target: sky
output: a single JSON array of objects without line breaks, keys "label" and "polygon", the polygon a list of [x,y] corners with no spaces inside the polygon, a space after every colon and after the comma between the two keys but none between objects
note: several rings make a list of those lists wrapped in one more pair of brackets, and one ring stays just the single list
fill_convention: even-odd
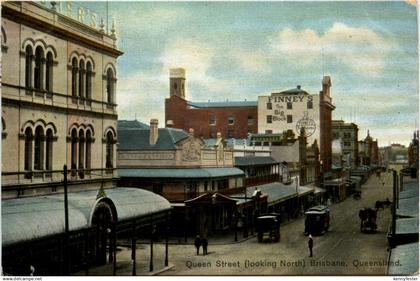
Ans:
[{"label": "sky", "polygon": [[418,122],[419,94],[417,7],[409,2],[352,2],[348,1],[332,2],[130,2],[83,2],[79,4],[92,9],[105,17],[107,4],[109,21],[115,20],[118,48],[125,52],[118,60],[117,98],[119,119],[135,119],[147,123],[152,118],[159,118],[160,126],[164,126],[164,101],[169,95],[169,69],[175,67],[186,68],[186,96],[189,101],[257,100],[258,96],[293,88],[299,85],[311,94],[319,94],[323,75],[330,75],[332,82],[332,100],[336,108],[333,112],[333,118],[358,123],[360,140],[368,133],[383,146],[393,143],[408,145]]}]

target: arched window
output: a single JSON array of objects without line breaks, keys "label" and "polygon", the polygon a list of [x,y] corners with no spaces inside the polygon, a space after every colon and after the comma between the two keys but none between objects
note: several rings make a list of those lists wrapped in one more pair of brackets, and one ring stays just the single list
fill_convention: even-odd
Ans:
[{"label": "arched window", "polygon": [[86,157],[85,168],[87,169],[91,169],[91,152],[92,138],[92,134],[90,130],[89,129],[86,133],[86,149],[85,154],[86,152]]},{"label": "arched window", "polygon": [[86,97],[87,99],[91,99],[92,98],[91,94],[92,88],[92,66],[91,62],[87,62],[86,73],[86,87],[85,91],[86,93]]},{"label": "arched window", "polygon": [[78,169],[84,169],[84,151],[85,147],[84,145],[85,139],[83,130],[80,130],[79,135],[79,156]]},{"label": "arched window", "polygon": [[109,131],[106,136],[106,168],[113,168],[113,158],[114,140],[112,132]]},{"label": "arched window", "polygon": [[53,148],[53,133],[51,129],[48,129],[46,133],[46,170],[52,170]]},{"label": "arched window", "polygon": [[77,169],[77,134],[77,130],[74,128],[71,133],[71,169]]},{"label": "arched window", "polygon": [[44,156],[44,141],[45,139],[43,127],[39,126],[35,129],[35,136],[34,155],[34,169],[37,170],[43,170]]},{"label": "arched window", "polygon": [[24,166],[24,170],[29,171],[33,170],[32,169],[32,150],[33,135],[32,130],[31,128],[27,128],[25,131],[25,149]]},{"label": "arched window", "polygon": [[32,47],[28,45],[25,52],[26,53],[25,64],[25,87],[27,88],[31,88],[32,86],[32,66],[33,52]]},{"label": "arched window", "polygon": [[107,82],[106,86],[107,94],[107,102],[109,103],[113,103],[113,96],[114,80],[114,76],[113,72],[111,68],[110,67],[107,71]]},{"label": "arched window", "polygon": [[52,52],[48,52],[47,56],[46,67],[46,89],[48,92],[52,92],[53,90],[53,57]]},{"label": "arched window", "polygon": [[84,81],[85,69],[85,65],[83,60],[81,60],[79,66],[79,97],[83,98],[84,96],[85,85]]},{"label": "arched window", "polygon": [[72,96],[75,97],[77,96],[77,70],[78,72],[77,64],[77,60],[78,59],[74,58],[72,60],[72,75],[71,80],[72,84]]},{"label": "arched window", "polygon": [[43,49],[39,46],[36,48],[35,55],[35,60],[34,79],[34,85],[35,89],[42,89],[43,87],[43,71],[44,57],[44,53]]}]

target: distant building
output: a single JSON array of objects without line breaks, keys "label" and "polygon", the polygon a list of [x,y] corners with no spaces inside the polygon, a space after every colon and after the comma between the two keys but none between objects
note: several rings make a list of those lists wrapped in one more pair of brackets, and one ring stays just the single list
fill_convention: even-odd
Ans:
[{"label": "distant building", "polygon": [[389,165],[390,163],[397,164],[397,163],[402,164],[408,164],[408,148],[403,145],[399,144],[392,144],[389,146],[379,148],[380,153],[380,157],[383,165]]},{"label": "distant building", "polygon": [[332,136],[333,140],[338,138],[342,144],[342,150],[343,158],[345,166],[351,167],[352,168],[356,168],[358,165],[358,126],[353,123],[346,123],[341,120],[332,120]]},{"label": "distant building", "polygon": [[417,132],[414,132],[412,141],[411,142],[408,149],[408,162],[409,166],[413,166],[417,168],[418,170],[419,164],[419,130],[415,131]]},{"label": "distant building", "polygon": [[332,123],[331,115],[335,107],[332,103],[332,99],[330,94],[331,80],[329,76],[324,76],[322,83],[322,91],[318,94],[310,94],[304,90],[299,85],[295,88],[277,93],[273,93],[269,96],[258,96],[258,133],[263,134],[277,134],[287,130],[291,130],[299,135],[301,128],[304,128],[308,143],[313,143],[316,139],[320,146],[320,157],[322,162],[324,173],[329,173],[331,170],[331,121]]},{"label": "distant building", "polygon": [[368,129],[367,135],[365,139],[361,141],[359,141],[359,164],[362,165],[379,165],[379,156],[378,141],[373,139],[370,135],[369,131]]},{"label": "distant building", "polygon": [[224,139],[233,138],[242,139],[247,138],[248,134],[257,132],[258,119],[257,112],[257,101],[241,101],[209,102],[195,102],[186,100],[185,89],[186,79],[185,70],[180,67],[175,69],[170,69],[170,97],[165,99],[165,126],[182,129],[187,131],[191,128],[194,129],[196,136],[204,138],[215,138],[219,131]]}]

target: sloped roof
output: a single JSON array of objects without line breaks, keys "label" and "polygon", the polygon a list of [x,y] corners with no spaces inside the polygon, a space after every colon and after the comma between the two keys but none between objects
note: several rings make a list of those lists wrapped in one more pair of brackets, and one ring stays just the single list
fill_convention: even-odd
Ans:
[{"label": "sloped roof", "polygon": [[235,157],[235,166],[253,166],[262,165],[279,164],[279,162],[275,160],[271,157],[267,156],[245,156],[241,157]]},{"label": "sloped roof", "polygon": [[152,178],[207,178],[224,177],[231,176],[244,175],[243,171],[237,168],[231,167],[225,167],[221,168],[149,168],[127,169],[118,169],[118,175],[121,177]]},{"label": "sloped roof", "polygon": [[176,143],[190,136],[184,131],[180,129],[168,128],[158,128],[158,139],[155,145],[150,145],[150,130],[141,129],[135,130],[118,130],[118,150],[159,150],[172,149],[176,148]]},{"label": "sloped roof", "polygon": [[309,94],[308,92],[304,90],[299,87],[298,87],[291,89],[280,92],[280,94],[295,95],[302,94],[306,95],[310,95]]},{"label": "sloped roof", "polygon": [[223,102],[188,102],[188,105],[192,107],[199,108],[212,108],[231,107],[257,107],[258,103],[257,101],[227,101]]},{"label": "sloped roof", "polygon": [[119,130],[122,129],[149,129],[150,127],[149,125],[141,122],[137,120],[118,120],[117,127]]},{"label": "sloped roof", "polygon": [[[49,195],[5,200],[2,200],[2,245],[7,246],[16,243],[40,238],[61,233],[65,231],[64,210],[64,194]],[[171,208],[170,204],[165,198],[152,192],[136,188],[131,188],[119,187],[105,190],[106,195],[113,203],[116,208],[118,221],[129,219],[167,210]],[[68,193],[69,219],[69,230],[72,231],[89,227],[91,224],[91,220],[97,201],[98,190],[93,190]]]}]

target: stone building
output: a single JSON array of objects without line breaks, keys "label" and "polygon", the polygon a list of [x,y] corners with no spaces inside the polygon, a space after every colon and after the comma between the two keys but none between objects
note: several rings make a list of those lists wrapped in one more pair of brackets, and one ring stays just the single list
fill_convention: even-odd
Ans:
[{"label": "stone building", "polygon": [[194,102],[186,100],[185,91],[185,85],[186,81],[185,70],[180,67],[175,69],[170,69],[170,94],[169,98],[165,99],[165,123],[166,127],[178,128],[187,131],[191,128],[194,129],[196,136],[204,138],[216,138],[216,135],[219,131],[224,139],[233,138],[247,138],[248,133],[256,133],[258,121],[257,118],[257,101],[251,101],[199,102]]},{"label": "stone building", "polygon": [[278,134],[286,130],[292,130],[299,136],[301,128],[305,128],[305,133],[308,143],[313,143],[316,139],[320,146],[320,156],[325,174],[331,171],[331,120],[332,111],[336,108],[333,104],[330,92],[331,84],[331,80],[329,76],[325,76],[322,81],[322,89],[319,94],[310,94],[298,85],[297,88],[275,93],[268,96],[258,96],[258,133]]},{"label": "stone building", "polygon": [[[115,188],[117,179],[116,167],[117,119],[116,88],[117,76],[117,58],[124,53],[117,48],[114,26],[107,33],[102,25],[98,25],[95,14],[74,3],[50,2],[7,1],[1,3],[2,99],[2,266],[4,274],[29,275],[31,265],[35,270],[35,275],[67,275],[94,265],[101,265],[108,262],[116,264],[116,244],[118,236],[129,229],[130,236],[135,242],[137,230],[147,231],[167,218],[171,208],[167,200],[152,193],[131,188]],[[136,223],[136,219],[147,218],[154,213],[154,221],[149,225]],[[64,173],[64,165],[68,166],[68,173]],[[155,204],[143,202],[146,198]]]},{"label": "stone building", "polygon": [[356,168],[358,165],[358,126],[353,123],[346,123],[342,120],[332,120],[332,136],[333,140],[338,138],[342,144],[342,152],[344,159],[344,163],[346,167]]}]

